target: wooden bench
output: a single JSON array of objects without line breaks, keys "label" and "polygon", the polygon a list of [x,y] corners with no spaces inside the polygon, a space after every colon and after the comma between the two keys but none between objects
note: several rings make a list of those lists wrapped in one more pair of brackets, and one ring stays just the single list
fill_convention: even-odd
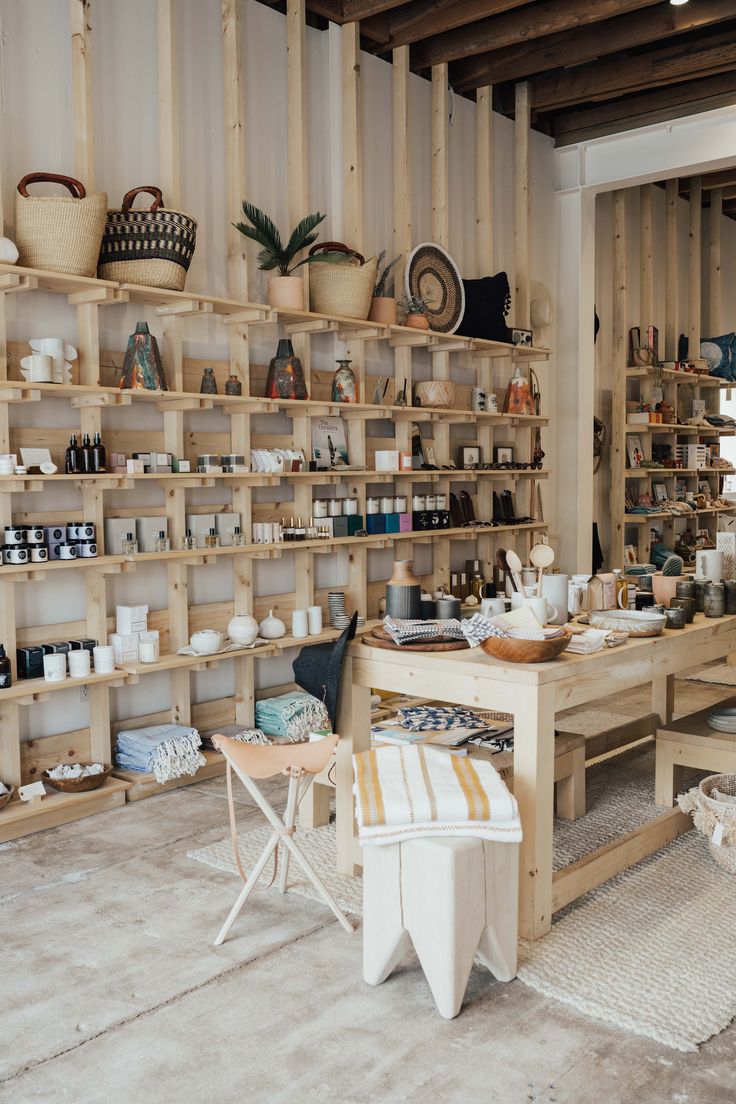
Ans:
[{"label": "wooden bench", "polygon": [[[677,793],[683,789],[683,768],[704,770],[713,773],[725,773],[736,772],[736,735],[719,732],[711,728],[707,719],[709,714],[719,706],[713,705],[705,709],[679,718],[668,725],[657,729],[656,740],[655,797],[657,805],[672,807]],[[736,697],[718,704],[722,706],[736,706]]]},{"label": "wooden bench", "polygon": [[585,741],[585,760],[589,761],[637,742],[655,734],[660,719],[657,713],[652,712],[640,717],[635,717],[594,709],[581,711],[559,719],[556,725],[557,736],[582,735]]},{"label": "wooden bench", "polygon": [[[573,821],[586,814],[585,736],[571,733],[559,734],[555,738],[554,778],[557,817]],[[513,750],[492,753],[480,748],[472,747],[469,753],[471,757],[488,758],[499,773],[509,789],[513,792]]]}]

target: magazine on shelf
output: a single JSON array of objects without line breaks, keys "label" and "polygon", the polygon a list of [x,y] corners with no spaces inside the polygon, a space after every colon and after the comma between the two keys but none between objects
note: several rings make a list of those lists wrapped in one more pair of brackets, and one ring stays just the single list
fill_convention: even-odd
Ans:
[{"label": "magazine on shelf", "polygon": [[312,422],[312,454],[319,467],[341,467],[349,465],[349,459],[344,420],[339,417],[313,417]]}]

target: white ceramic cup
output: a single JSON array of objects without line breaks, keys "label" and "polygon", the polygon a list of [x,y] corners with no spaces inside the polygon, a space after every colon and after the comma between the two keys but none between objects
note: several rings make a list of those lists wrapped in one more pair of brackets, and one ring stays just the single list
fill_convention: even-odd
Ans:
[{"label": "white ceramic cup", "polygon": [[308,610],[294,610],[292,616],[292,636],[297,639],[301,639],[306,638],[309,634],[309,627]]},{"label": "white ceramic cup", "polygon": [[112,646],[106,645],[98,645],[93,648],[94,669],[95,673],[100,674],[112,673],[115,669],[114,658],[114,650]]},{"label": "white ceramic cup", "polygon": [[542,594],[558,611],[557,618],[549,619],[552,624],[564,624],[567,620],[569,589],[569,578],[567,574],[559,573],[544,574],[542,578]]},{"label": "white ceramic cup", "polygon": [[500,597],[482,599],[481,604],[481,614],[488,617],[493,617],[501,615],[506,612],[505,598]]},{"label": "white ceramic cup", "polygon": [[159,652],[160,644],[158,631],[154,631],[141,632],[139,639],[139,660],[143,663],[156,663],[159,659]]},{"label": "white ceramic cup", "polygon": [[28,381],[33,382],[53,382],[54,374],[54,362],[52,356],[41,354],[32,354],[21,359],[21,368]]},{"label": "white ceramic cup", "polygon": [[59,653],[48,654],[43,656],[44,677],[46,681],[53,682],[65,681],[67,677],[67,659],[66,655]]},{"label": "white ceramic cup", "polygon": [[84,677],[90,674],[91,668],[91,658],[88,649],[80,649],[78,650],[70,651],[68,655],[68,667],[70,677],[75,678]]},{"label": "white ceramic cup", "polygon": [[523,606],[529,607],[535,615],[542,625],[552,623],[554,618],[558,617],[558,610],[544,597],[528,597],[519,593],[513,593],[511,601],[512,611],[518,609]]},{"label": "white ceramic cup", "polygon": [[322,614],[322,610],[320,606],[310,606],[307,611],[308,617],[308,627],[309,635],[317,635],[322,632],[323,623]]}]

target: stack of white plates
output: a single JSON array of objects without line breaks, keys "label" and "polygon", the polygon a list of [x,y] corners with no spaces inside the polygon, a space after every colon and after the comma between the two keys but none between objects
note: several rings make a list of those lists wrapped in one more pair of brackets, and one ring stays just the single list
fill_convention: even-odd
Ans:
[{"label": "stack of white plates", "polygon": [[349,624],[349,619],[345,612],[345,593],[341,591],[328,591],[328,602],[330,623],[331,627],[341,629],[345,627]]},{"label": "stack of white plates", "polygon": [[716,709],[708,715],[708,724],[715,730],[736,735],[736,707],[721,707]]}]

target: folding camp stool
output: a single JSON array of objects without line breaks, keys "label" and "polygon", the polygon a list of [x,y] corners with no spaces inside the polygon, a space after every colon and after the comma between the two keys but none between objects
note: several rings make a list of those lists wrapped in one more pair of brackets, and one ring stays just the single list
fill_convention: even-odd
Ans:
[{"label": "folding camp stool", "polygon": [[[236,863],[245,884],[215,941],[215,945],[222,944],[239,913],[256,884],[270,857],[283,842],[285,851],[278,889],[285,893],[290,854],[301,865],[309,879],[329,906],[345,930],[352,933],[354,929],[294,840],[295,820],[299,802],[317,775],[326,767],[334,752],[339,736],[333,734],[320,740],[307,743],[272,745],[251,745],[219,735],[212,736],[212,743],[225,757],[227,762],[230,817]],[[271,836],[247,879],[241,865],[238,851],[231,783],[231,769],[235,771],[272,826]],[[266,779],[281,773],[288,774],[289,784],[286,807],[283,818],[275,811],[256,784],[255,779]]]}]

